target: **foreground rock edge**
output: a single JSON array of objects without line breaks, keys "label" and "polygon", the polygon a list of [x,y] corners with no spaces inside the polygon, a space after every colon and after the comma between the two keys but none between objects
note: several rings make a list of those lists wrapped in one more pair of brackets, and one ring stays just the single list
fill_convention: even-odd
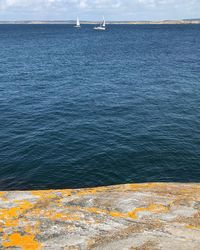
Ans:
[{"label": "foreground rock edge", "polygon": [[97,188],[35,191],[20,191],[0,192],[0,249],[114,249],[181,249],[200,249],[200,184],[150,183],[143,184],[130,184]]}]

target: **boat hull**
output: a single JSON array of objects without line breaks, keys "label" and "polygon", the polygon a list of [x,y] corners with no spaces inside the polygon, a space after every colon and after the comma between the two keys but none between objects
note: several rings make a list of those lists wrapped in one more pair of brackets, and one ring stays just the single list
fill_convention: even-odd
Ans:
[{"label": "boat hull", "polygon": [[94,31],[95,30],[105,31],[107,29],[104,27],[94,27]]}]

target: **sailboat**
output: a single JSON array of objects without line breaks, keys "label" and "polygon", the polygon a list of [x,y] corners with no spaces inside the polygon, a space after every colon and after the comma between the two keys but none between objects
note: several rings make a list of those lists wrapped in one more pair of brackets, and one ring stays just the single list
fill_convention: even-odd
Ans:
[{"label": "sailboat", "polygon": [[106,30],[106,24],[105,19],[103,16],[103,21],[99,26],[95,27],[94,26],[94,30],[102,30],[102,31]]},{"label": "sailboat", "polygon": [[75,27],[77,28],[81,28],[80,22],[78,17],[77,16],[76,26]]}]

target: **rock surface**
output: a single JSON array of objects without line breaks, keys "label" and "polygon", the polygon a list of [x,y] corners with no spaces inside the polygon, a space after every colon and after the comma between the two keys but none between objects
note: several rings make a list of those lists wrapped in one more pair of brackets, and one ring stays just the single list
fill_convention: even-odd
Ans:
[{"label": "rock surface", "polygon": [[200,249],[200,185],[196,184],[178,184],[150,183],[148,184],[130,184],[118,186],[104,187],[90,189],[68,190],[59,190],[19,192],[0,192],[0,249],[64,249],[68,250],[77,249],[94,249],[125,250],[176,249],[185,250]]}]

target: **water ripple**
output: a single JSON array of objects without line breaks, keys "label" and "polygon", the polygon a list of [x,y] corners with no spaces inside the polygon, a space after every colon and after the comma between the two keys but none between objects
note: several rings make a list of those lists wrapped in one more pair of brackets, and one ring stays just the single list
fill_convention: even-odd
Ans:
[{"label": "water ripple", "polygon": [[87,25],[78,32],[72,26],[58,25],[25,26],[21,25],[1,25],[0,30],[0,185],[0,190],[11,189],[36,189],[81,187],[105,185],[133,182],[160,181],[200,182],[200,104],[199,100],[200,92],[200,25],[161,26],[157,25],[126,26],[114,25],[106,32],[101,33],[95,32]]}]

